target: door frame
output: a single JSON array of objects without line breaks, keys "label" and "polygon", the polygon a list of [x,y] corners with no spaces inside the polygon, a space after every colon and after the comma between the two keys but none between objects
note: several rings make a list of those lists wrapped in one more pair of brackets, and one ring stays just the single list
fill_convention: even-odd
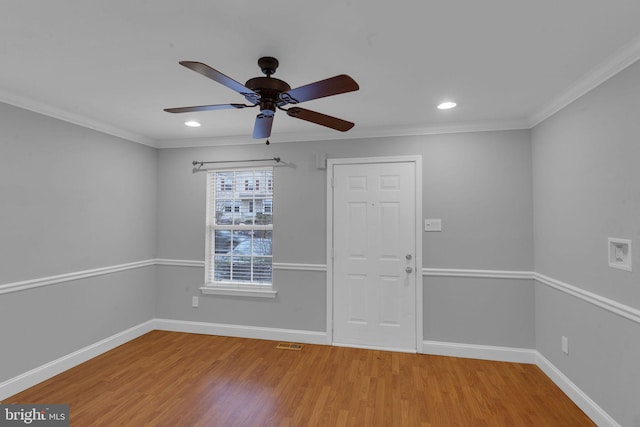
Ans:
[{"label": "door frame", "polygon": [[422,264],[422,245],[423,237],[421,225],[422,221],[422,155],[408,155],[406,156],[390,156],[355,158],[345,158],[327,159],[327,188],[326,192],[327,202],[327,249],[326,258],[327,262],[326,283],[327,310],[326,319],[327,342],[331,345],[335,345],[333,338],[333,296],[334,292],[333,261],[333,249],[334,245],[333,220],[334,213],[333,198],[334,165],[349,165],[383,163],[405,163],[412,162],[415,166],[415,227],[416,235],[414,252],[415,256],[415,310],[416,352],[423,353],[423,287]]}]

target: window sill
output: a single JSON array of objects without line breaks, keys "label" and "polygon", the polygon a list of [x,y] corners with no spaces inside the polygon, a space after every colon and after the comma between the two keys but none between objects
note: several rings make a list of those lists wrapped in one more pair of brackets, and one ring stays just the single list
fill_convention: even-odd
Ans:
[{"label": "window sill", "polygon": [[226,285],[205,285],[200,288],[201,294],[214,295],[243,296],[248,297],[275,298],[278,292],[271,287],[263,286],[239,285],[234,285],[230,286]]}]

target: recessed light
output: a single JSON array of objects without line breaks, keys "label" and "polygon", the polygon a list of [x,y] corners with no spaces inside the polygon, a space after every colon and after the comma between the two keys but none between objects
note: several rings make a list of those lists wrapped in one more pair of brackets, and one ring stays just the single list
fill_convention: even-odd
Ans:
[{"label": "recessed light", "polygon": [[445,110],[454,108],[457,104],[455,102],[447,101],[448,102],[443,102],[437,106],[438,109]]},{"label": "recessed light", "polygon": [[195,121],[188,121],[184,123],[186,126],[193,127],[199,127],[202,125],[199,122]]}]

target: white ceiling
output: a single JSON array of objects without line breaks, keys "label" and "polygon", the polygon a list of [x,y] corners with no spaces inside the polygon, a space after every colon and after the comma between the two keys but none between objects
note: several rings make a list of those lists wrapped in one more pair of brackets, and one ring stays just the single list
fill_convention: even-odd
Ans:
[{"label": "white ceiling", "polygon": [[[276,114],[271,141],[347,138],[365,136],[531,127],[640,57],[640,0],[396,0],[253,1],[249,0],[22,0],[3,3],[0,26],[0,101],[5,102],[156,147],[205,145],[219,141],[250,143],[256,109],[213,111],[188,114],[168,114],[162,108],[207,104],[245,102],[240,95],[177,64],[181,59],[203,62],[242,83],[261,74],[256,61],[261,56],[275,56],[281,63],[275,76],[295,87],[340,74],[348,74],[360,84],[359,91],[303,103],[303,107],[355,122],[353,130],[343,133],[292,118],[280,111]],[[459,106],[446,112],[435,109],[437,102],[453,98]],[[197,119],[203,126],[195,129],[182,125],[187,119]]]}]

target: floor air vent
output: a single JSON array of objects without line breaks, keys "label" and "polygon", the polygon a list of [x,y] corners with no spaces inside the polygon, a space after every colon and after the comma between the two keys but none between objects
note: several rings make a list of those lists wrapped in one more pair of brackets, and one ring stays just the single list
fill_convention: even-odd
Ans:
[{"label": "floor air vent", "polygon": [[300,351],[303,347],[303,345],[302,344],[292,343],[279,343],[276,347],[277,349],[296,350]]}]

